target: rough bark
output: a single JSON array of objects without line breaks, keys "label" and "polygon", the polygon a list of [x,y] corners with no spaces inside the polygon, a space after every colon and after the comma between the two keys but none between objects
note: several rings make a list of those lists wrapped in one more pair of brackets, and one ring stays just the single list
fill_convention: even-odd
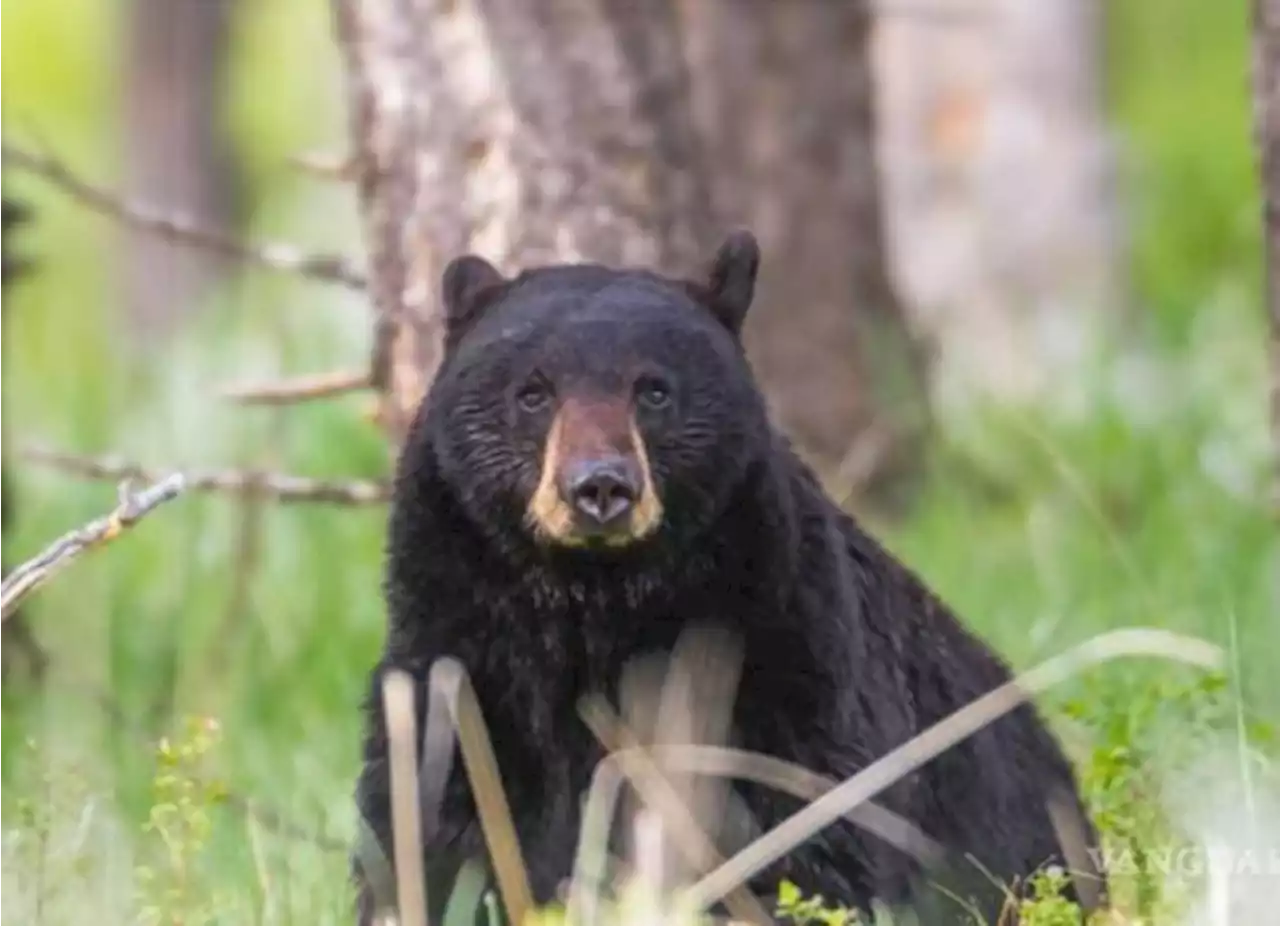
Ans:
[{"label": "rough bark", "polygon": [[1272,510],[1280,515],[1280,0],[1253,0],[1253,63],[1255,138],[1259,155],[1260,183],[1263,212],[1265,294],[1269,317],[1270,361],[1270,395],[1273,459]]},{"label": "rough bark", "polygon": [[923,359],[916,351],[886,265],[875,146],[876,120],[869,55],[870,6],[862,3],[774,2],[767,0],[681,0],[699,119],[710,146],[717,201],[730,222],[750,225],[760,237],[764,254],[758,304],[745,330],[748,347],[779,421],[836,491],[861,488],[875,476],[902,474],[924,422],[921,394]]},{"label": "rough bark", "polygon": [[873,46],[881,115],[880,152],[885,171],[884,201],[891,243],[890,260],[916,324],[937,348],[933,380],[938,398],[987,394],[1017,400],[1034,397],[1054,382],[1055,371],[1078,359],[1102,326],[1116,319],[1123,243],[1112,187],[1113,158],[1106,130],[1102,87],[1102,25],[1098,0],[968,0],[962,5],[937,4],[937,14],[879,16]]},{"label": "rough bark", "polygon": [[689,272],[710,257],[717,233],[683,83],[676,35],[667,23],[642,14],[662,7],[605,0],[335,0],[338,38],[346,60],[351,137],[357,159],[359,196],[368,244],[372,297],[380,319],[375,370],[385,396],[383,423],[400,436],[438,362],[437,294],[440,275],[447,260],[468,250],[480,252],[508,272],[530,263],[568,259],[654,264],[672,272]]},{"label": "rough bark", "polygon": [[753,0],[400,0],[337,0],[338,36],[346,57],[351,123],[376,307],[381,320],[379,379],[386,388],[385,423],[399,434],[437,364],[436,296],[442,264],[463,250],[477,250],[508,270],[537,261],[578,258],[655,264],[668,272],[690,272],[703,264],[728,226],[746,224],[759,234],[766,254],[758,304],[748,324],[747,344],[781,423],[824,474],[855,485],[883,465],[890,423],[911,425],[910,417],[870,390],[887,365],[907,394],[918,381],[900,309],[885,271],[872,140],[874,133],[866,9],[861,4],[778,4]]},{"label": "rough bark", "polygon": [[[131,199],[164,205],[166,209],[189,217],[203,227],[229,231],[236,222],[237,178],[233,153],[221,126],[222,72],[228,45],[234,0],[132,0],[128,20],[129,42],[125,96],[126,185]],[[207,251],[184,247],[143,232],[125,231],[125,301],[136,335],[156,335],[199,307],[201,297],[228,266],[223,259]]]}]

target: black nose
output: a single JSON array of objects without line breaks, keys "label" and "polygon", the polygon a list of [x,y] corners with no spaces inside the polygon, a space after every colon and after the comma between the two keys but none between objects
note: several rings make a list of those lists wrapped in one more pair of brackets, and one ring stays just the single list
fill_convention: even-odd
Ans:
[{"label": "black nose", "polygon": [[623,457],[583,462],[573,467],[567,472],[564,485],[566,497],[576,511],[595,524],[602,526],[608,525],[626,515],[636,503],[640,490],[640,479],[635,464]]}]

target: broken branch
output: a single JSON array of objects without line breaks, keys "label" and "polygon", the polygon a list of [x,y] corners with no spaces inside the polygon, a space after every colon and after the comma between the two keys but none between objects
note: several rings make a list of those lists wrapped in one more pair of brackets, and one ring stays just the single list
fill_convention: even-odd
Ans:
[{"label": "broken branch", "polygon": [[6,164],[41,177],[91,209],[114,218],[132,227],[168,240],[204,249],[266,268],[361,290],[365,287],[365,277],[340,256],[308,254],[291,245],[276,243],[249,244],[218,230],[199,226],[183,216],[165,214],[151,207],[133,203],[82,180],[59,160],[47,154],[39,154],[5,143],[0,151]]},{"label": "broken branch", "polygon": [[185,487],[185,478],[180,474],[173,474],[134,494],[122,489],[120,504],[110,514],[65,534],[45,549],[41,554],[16,568],[4,579],[0,596],[0,609],[5,620],[19,602],[85,551],[113,539],[163,503],[176,497]]},{"label": "broken branch", "polygon": [[370,388],[371,377],[366,371],[356,372],[340,371],[299,377],[275,381],[229,387],[223,391],[223,397],[240,404],[261,405],[287,405],[315,399],[321,399]]},{"label": "broken branch", "polygon": [[304,152],[290,156],[288,160],[293,167],[324,180],[343,182],[354,182],[358,173],[358,160],[352,155],[343,156],[314,152]]},{"label": "broken branch", "polygon": [[[320,502],[343,505],[369,505],[383,503],[389,499],[390,487],[385,481],[365,480],[332,481],[285,474],[229,470],[225,471],[194,471],[183,474],[186,489],[193,491],[216,491],[237,494],[261,493],[281,502]],[[45,448],[31,447],[21,451],[24,458],[69,475],[92,479],[109,480],[134,479],[142,481],[155,481],[155,473],[139,464],[114,457],[83,457]]]}]

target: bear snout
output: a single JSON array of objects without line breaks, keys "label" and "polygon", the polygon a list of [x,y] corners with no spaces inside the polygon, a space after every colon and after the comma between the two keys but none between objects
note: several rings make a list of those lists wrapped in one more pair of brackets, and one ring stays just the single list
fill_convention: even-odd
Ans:
[{"label": "bear snout", "polygon": [[635,458],[612,455],[605,457],[574,461],[562,470],[559,482],[562,499],[575,510],[578,517],[591,526],[607,529],[617,524],[630,513],[641,495],[643,475]]},{"label": "bear snout", "polygon": [[541,477],[527,508],[527,521],[539,538],[563,545],[578,546],[599,542],[618,547],[653,534],[662,519],[662,507],[650,470],[645,445],[626,403],[572,398],[563,402],[549,428],[543,454]]}]

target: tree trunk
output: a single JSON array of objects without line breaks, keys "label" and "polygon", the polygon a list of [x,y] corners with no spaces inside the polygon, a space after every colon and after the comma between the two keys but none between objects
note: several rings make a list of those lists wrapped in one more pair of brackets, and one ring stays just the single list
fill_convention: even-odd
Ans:
[{"label": "tree trunk", "polygon": [[[236,178],[234,157],[221,126],[222,77],[234,0],[132,0],[128,22],[130,43],[125,94],[127,187],[131,197],[189,217],[202,226],[228,230],[236,223]],[[224,260],[203,250],[184,247],[143,232],[126,231],[125,302],[136,335],[153,338],[198,308],[200,299],[227,267]]]},{"label": "tree trunk", "polygon": [[764,254],[758,307],[747,324],[747,343],[778,420],[835,491],[860,489],[879,476],[903,474],[924,423],[923,359],[915,350],[895,288],[887,274],[875,148],[876,122],[869,54],[870,6],[862,3],[776,2],[769,0],[681,0],[699,119],[709,143],[718,204],[733,223],[746,223],[758,233]]},{"label": "tree trunk", "polygon": [[878,18],[874,44],[882,130],[880,137],[892,263],[917,326],[935,346],[934,395],[941,399],[982,394],[1017,400],[1035,397],[1055,381],[1054,370],[1079,359],[1100,326],[1116,317],[1122,254],[1101,88],[1103,32],[1097,0],[971,0],[925,12],[889,13]]},{"label": "tree trunk", "polygon": [[917,381],[899,306],[885,275],[872,141],[871,85],[866,56],[868,17],[861,4],[778,4],[753,0],[408,0],[400,4],[336,0],[339,38],[346,57],[351,125],[380,331],[375,366],[385,393],[384,423],[400,435],[437,364],[436,290],[444,262],[467,249],[479,251],[509,271],[533,262],[573,258],[655,264],[669,273],[689,273],[705,263],[728,224],[748,224],[760,236],[765,255],[759,302],[748,324],[747,343],[780,422],[824,474],[846,469],[845,483],[859,483],[883,462],[890,421],[911,423],[870,393],[876,365],[892,367],[909,395]]},{"label": "tree trunk", "polygon": [[383,423],[400,437],[439,360],[438,288],[444,264],[471,249],[510,273],[532,263],[576,259],[657,265],[669,272],[691,272],[711,257],[717,232],[687,100],[679,45],[663,5],[646,5],[643,14],[626,0],[336,0],[338,36],[346,59],[351,132],[358,168],[359,198],[368,241],[372,297],[380,319],[375,370],[386,399]]},{"label": "tree trunk", "polygon": [[[16,670],[21,670],[24,678],[38,683],[47,667],[47,656],[30,628],[25,612],[20,609],[10,614],[4,621],[0,633],[0,682],[7,688]],[[0,203],[0,224],[4,233],[0,250],[0,288],[7,303],[4,314],[0,318],[0,326],[12,316],[12,285],[27,272],[28,259],[12,250],[13,236],[29,218],[29,209],[25,204],[5,196]],[[15,515],[8,478],[12,461],[3,452],[3,448],[10,446],[7,427],[0,439],[0,533],[6,534],[0,555],[0,573],[8,574],[6,553]]]},{"label": "tree trunk", "polygon": [[1259,152],[1260,180],[1263,208],[1265,295],[1269,312],[1270,348],[1270,400],[1274,466],[1271,503],[1273,511],[1280,513],[1280,0],[1253,0],[1254,37],[1253,58],[1256,144]]}]

